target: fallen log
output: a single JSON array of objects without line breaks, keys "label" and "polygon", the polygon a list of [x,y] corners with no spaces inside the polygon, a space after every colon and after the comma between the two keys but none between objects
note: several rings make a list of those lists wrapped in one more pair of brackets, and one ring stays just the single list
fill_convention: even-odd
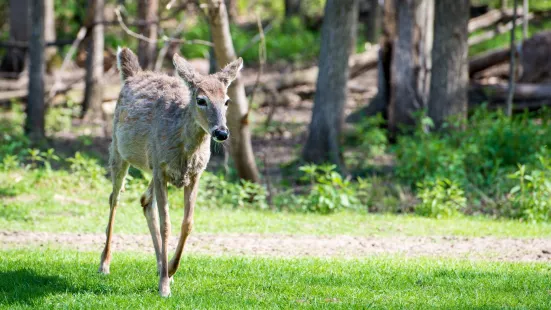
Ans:
[{"label": "fallen log", "polygon": [[[470,19],[468,25],[468,29],[469,33],[489,27],[501,22],[505,22],[510,21],[513,17],[513,9],[508,9],[504,11],[496,9],[494,9],[480,16]],[[517,15],[521,16],[523,15],[523,11],[520,7],[517,11]]]},{"label": "fallen log", "polygon": [[[508,32],[513,28],[513,22],[511,21],[506,24],[502,25],[500,24],[496,25],[495,29],[489,30],[475,36],[469,37],[468,41],[469,47],[492,39],[498,35]],[[534,18],[534,14],[530,14],[527,16],[527,20],[531,20]],[[517,18],[517,25],[522,22],[522,17]]]},{"label": "fallen log", "polygon": [[[544,106],[551,106],[551,84],[516,84],[514,95],[513,111],[522,111],[526,109],[532,110],[540,108]],[[477,83],[472,83],[469,87],[469,109],[473,109],[479,107],[483,104],[487,104],[488,109],[498,109],[505,108],[508,88],[506,83],[493,84],[489,85],[484,85]],[[346,118],[346,122],[352,123],[357,122],[366,117],[372,117],[385,110],[385,105],[381,103],[380,99],[377,95],[368,105],[352,113]]]},{"label": "fallen log", "polygon": [[[515,85],[513,97],[514,100],[535,101],[544,99],[547,100],[551,100],[551,84],[521,84],[523,83]],[[507,98],[508,88],[508,84],[504,83],[485,85],[477,83],[471,83],[470,88],[470,92],[477,92],[482,99],[481,101],[486,101],[490,102],[497,101],[502,101]]]},{"label": "fallen log", "polygon": [[494,50],[490,51],[483,54],[472,57],[469,63],[469,76],[472,77],[477,73],[485,69],[503,62],[507,61],[509,56],[509,48],[501,48]]},{"label": "fallen log", "polygon": [[[522,74],[519,80],[522,83],[530,83],[547,82],[551,81],[551,62],[548,61],[549,54],[551,54],[551,31],[539,33],[522,42],[522,55],[521,62]],[[505,63],[509,60],[509,48],[499,48],[471,58],[469,62],[469,76],[472,78],[479,72],[487,69],[498,64]]]}]

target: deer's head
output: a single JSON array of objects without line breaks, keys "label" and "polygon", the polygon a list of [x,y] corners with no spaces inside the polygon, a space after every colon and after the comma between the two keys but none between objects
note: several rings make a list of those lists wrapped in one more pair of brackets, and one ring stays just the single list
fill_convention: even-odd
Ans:
[{"label": "deer's head", "polygon": [[235,80],[243,64],[242,57],[230,63],[220,71],[214,74],[205,76],[195,71],[191,64],[176,53],[173,58],[173,62],[178,76],[186,82],[192,94],[190,103],[196,112],[196,121],[201,128],[211,135],[216,142],[221,142],[229,138],[229,130],[226,124],[226,111],[231,101],[227,94],[227,90],[233,80]]}]

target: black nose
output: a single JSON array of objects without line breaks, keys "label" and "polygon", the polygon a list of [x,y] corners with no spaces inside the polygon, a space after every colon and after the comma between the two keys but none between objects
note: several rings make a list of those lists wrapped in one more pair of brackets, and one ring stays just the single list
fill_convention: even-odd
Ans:
[{"label": "black nose", "polygon": [[229,131],[226,129],[215,129],[212,134],[215,139],[219,141],[223,141],[227,139],[229,135]]}]

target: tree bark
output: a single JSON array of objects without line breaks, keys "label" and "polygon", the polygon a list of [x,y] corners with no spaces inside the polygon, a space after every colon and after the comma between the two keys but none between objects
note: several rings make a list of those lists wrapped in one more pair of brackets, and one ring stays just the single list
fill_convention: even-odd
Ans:
[{"label": "tree bark", "polygon": [[103,93],[103,85],[102,81],[103,75],[103,53],[104,47],[103,16],[104,0],[91,0],[89,3],[90,6],[89,13],[93,15],[94,24],[92,29],[88,47],[88,55],[86,61],[86,81],[84,99],[82,107],[82,117],[89,120],[93,120],[101,117],[101,108]]},{"label": "tree bark", "polygon": [[32,24],[31,33],[31,37],[29,49],[30,55],[29,80],[29,95],[27,103],[25,129],[26,135],[33,140],[37,140],[44,137],[44,86],[45,64],[45,5],[43,0],[30,0],[30,12]]},{"label": "tree bark", "polygon": [[150,40],[152,41],[148,42],[143,40],[139,40],[137,53],[139,62],[143,69],[151,69],[156,59],[157,44],[153,42],[157,41],[158,19],[158,0],[138,0],[138,15],[140,22],[139,32]]},{"label": "tree bark", "polygon": [[397,0],[397,29],[393,47],[391,70],[391,86],[388,116],[389,129],[394,136],[401,126],[415,126],[415,113],[427,108],[429,99],[432,63],[431,55],[433,42],[434,0]]},{"label": "tree bark", "polygon": [[288,18],[294,16],[301,16],[301,14],[302,0],[285,0],[285,17]]},{"label": "tree bark", "polygon": [[516,26],[517,0],[513,0],[513,11],[514,9],[513,18],[513,26],[510,33],[510,57],[509,80],[509,94],[507,98],[506,111],[507,116],[511,117],[512,113],[513,97],[515,89],[516,71],[516,60],[517,55],[516,50]]},{"label": "tree bark", "polygon": [[366,7],[367,11],[363,14],[359,13],[362,18],[362,22],[364,25],[364,31],[365,37],[367,41],[374,44],[378,42],[381,31],[382,23],[382,16],[381,9],[379,4],[379,0],[361,0],[367,2]]},{"label": "tree bark", "polygon": [[237,0],[225,0],[226,7],[227,9],[228,15],[230,22],[235,20],[235,19],[237,16]]},{"label": "tree bark", "polygon": [[[239,76],[231,85],[228,90],[228,95],[233,100],[228,109],[228,125],[231,133],[230,144],[231,144],[230,151],[238,173],[239,177],[243,179],[255,182],[259,182],[259,175],[254,156],[251,141],[251,135],[249,127],[249,104],[248,104],[243,83]],[[217,65],[223,66],[236,59],[236,55],[230,32],[228,17],[224,1],[222,0],[208,0],[208,13]]]},{"label": "tree bark", "polygon": [[306,161],[316,163],[331,162],[336,164],[342,171],[344,167],[340,150],[339,142],[343,120],[343,113],[347,98],[347,83],[349,71],[348,66],[350,44],[356,35],[358,4],[358,0],[328,0],[325,7],[325,15],[323,23],[318,76],[312,118],[309,128],[308,138],[302,155]]},{"label": "tree bark", "polygon": [[441,128],[444,122],[451,116],[456,116],[461,120],[466,119],[468,106],[468,31],[469,9],[469,0],[437,0],[435,4],[434,39],[434,44],[432,52],[432,58],[433,62],[428,115],[433,121],[436,129]]},{"label": "tree bark", "polygon": [[[29,38],[30,31],[29,24],[30,26],[29,9],[29,0],[10,0],[9,3],[10,16],[9,17],[10,41],[27,42]],[[28,52],[23,48],[9,48],[1,63],[0,70],[1,72],[21,73],[24,69],[25,65],[25,58]]]},{"label": "tree bark", "polygon": [[[45,42],[52,42],[56,41],[55,15],[54,0],[45,0]],[[57,51],[57,47],[53,46],[46,47],[45,56],[47,63],[52,57],[56,55]]]}]

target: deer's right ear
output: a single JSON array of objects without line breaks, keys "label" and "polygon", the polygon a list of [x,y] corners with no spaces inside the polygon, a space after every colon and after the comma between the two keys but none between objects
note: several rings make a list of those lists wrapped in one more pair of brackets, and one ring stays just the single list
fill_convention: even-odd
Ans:
[{"label": "deer's right ear", "polygon": [[188,83],[195,85],[199,82],[200,76],[195,70],[189,62],[188,62],[182,57],[175,53],[173,57],[173,63],[175,67],[178,76]]}]

